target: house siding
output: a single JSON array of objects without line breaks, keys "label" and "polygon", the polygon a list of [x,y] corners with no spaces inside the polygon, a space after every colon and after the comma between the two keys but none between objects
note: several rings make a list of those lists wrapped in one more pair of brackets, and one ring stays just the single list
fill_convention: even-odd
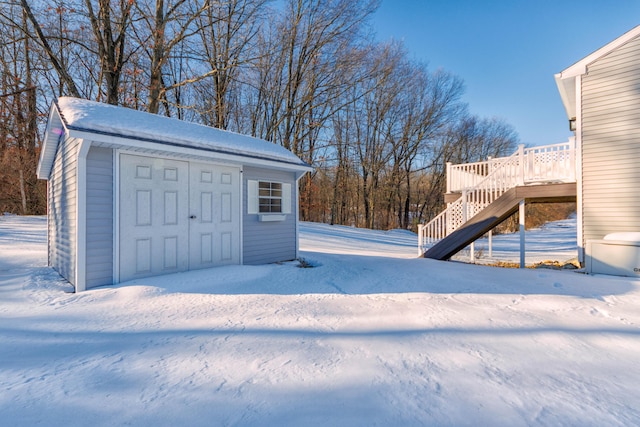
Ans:
[{"label": "house siding", "polygon": [[[249,265],[264,264],[295,259],[297,238],[296,229],[296,217],[297,201],[294,195],[298,193],[294,189],[296,185],[294,174],[285,172],[249,167],[244,167],[243,177],[243,263]],[[292,184],[291,213],[286,215],[286,219],[282,221],[268,222],[259,222],[259,214],[248,214],[247,195],[247,180],[258,180],[288,183]]]},{"label": "house siding", "polygon": [[640,193],[637,189],[637,184],[640,180],[640,90],[640,39],[636,38],[587,66],[587,74],[582,77],[582,136],[582,152],[583,248],[587,240],[602,239],[607,233],[640,230]]},{"label": "house siding", "polygon": [[48,249],[49,265],[56,269],[59,274],[75,286],[76,241],[77,185],[77,153],[80,140],[73,138],[66,138],[61,141],[57,150],[49,178],[48,187],[48,238],[50,243]]},{"label": "house siding", "polygon": [[114,184],[113,175],[113,150],[106,148],[101,148],[92,146],[87,154],[86,201],[86,287],[90,288],[113,283],[113,188]]}]

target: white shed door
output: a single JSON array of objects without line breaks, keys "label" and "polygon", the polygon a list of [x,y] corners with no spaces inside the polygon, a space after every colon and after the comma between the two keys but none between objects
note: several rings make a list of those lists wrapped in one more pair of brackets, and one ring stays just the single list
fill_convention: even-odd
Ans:
[{"label": "white shed door", "polygon": [[120,215],[120,280],[124,281],[134,278],[187,270],[188,266],[188,191],[188,162],[127,155],[121,155],[120,170],[120,201],[119,205]]},{"label": "white shed door", "polygon": [[120,215],[119,256],[120,282],[137,278],[240,262],[240,200],[239,169],[190,162],[122,154],[120,161]]},{"label": "white shed door", "polygon": [[204,268],[219,265],[240,263],[240,178],[239,169],[192,162],[190,166],[190,231],[189,235],[190,269]]}]

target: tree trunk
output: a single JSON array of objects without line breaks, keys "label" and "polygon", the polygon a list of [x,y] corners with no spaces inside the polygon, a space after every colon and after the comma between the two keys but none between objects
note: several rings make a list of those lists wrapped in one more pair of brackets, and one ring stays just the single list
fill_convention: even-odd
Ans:
[{"label": "tree trunk", "polygon": [[164,60],[164,47],[165,37],[164,33],[166,22],[164,14],[164,0],[156,0],[155,17],[153,32],[153,44],[150,73],[148,104],[147,108],[148,112],[158,114],[161,95],[162,83],[162,68]]},{"label": "tree trunk", "polygon": [[22,208],[22,212],[23,216],[28,214],[27,207],[27,201],[26,197],[25,186],[23,170],[21,168],[19,171],[19,183],[21,196]]}]

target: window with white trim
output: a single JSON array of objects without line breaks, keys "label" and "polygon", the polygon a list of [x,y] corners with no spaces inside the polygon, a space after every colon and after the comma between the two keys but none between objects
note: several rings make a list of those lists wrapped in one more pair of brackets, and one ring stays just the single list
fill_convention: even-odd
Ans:
[{"label": "window with white trim", "polygon": [[287,183],[268,181],[260,181],[248,180],[247,183],[248,192],[247,197],[248,214],[287,214],[291,213],[291,184]]},{"label": "window with white trim", "polygon": [[259,213],[282,213],[282,183],[259,181],[258,184],[258,191],[259,195],[258,202]]}]

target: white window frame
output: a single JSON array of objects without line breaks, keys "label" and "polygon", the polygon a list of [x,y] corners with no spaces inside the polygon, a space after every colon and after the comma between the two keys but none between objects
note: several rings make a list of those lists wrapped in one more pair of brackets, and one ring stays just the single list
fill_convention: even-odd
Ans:
[{"label": "white window frame", "polygon": [[[287,215],[291,213],[291,184],[278,181],[266,180],[247,180],[247,214],[255,214],[259,215],[259,220],[263,222],[274,221],[281,221],[285,220]],[[270,188],[274,184],[280,184],[282,192],[280,197],[271,195],[267,197],[263,196],[262,198],[277,199],[281,200],[281,212],[260,212],[260,196],[259,191],[260,183],[268,183]]]}]

